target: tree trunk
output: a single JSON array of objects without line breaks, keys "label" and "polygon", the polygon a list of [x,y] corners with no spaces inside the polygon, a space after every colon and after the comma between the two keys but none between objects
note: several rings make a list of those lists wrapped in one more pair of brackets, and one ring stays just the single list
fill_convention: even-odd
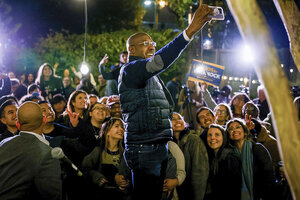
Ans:
[{"label": "tree trunk", "polygon": [[282,69],[281,68],[274,44],[265,19],[256,1],[254,0],[247,0],[243,1],[237,0],[227,0],[228,5],[238,26],[244,40],[251,48],[255,52],[253,65],[259,78],[263,83],[266,89],[265,91],[269,105],[271,105],[271,110],[274,127],[279,143],[280,153],[285,165],[286,175],[293,192],[294,198],[300,199],[300,170],[298,169],[300,165],[300,127],[297,122],[297,113],[296,108],[292,101],[289,88],[288,82]]},{"label": "tree trunk", "polygon": [[294,0],[273,0],[273,1],[282,20],[284,24],[289,37],[291,53],[294,59],[294,61],[297,67],[298,67],[298,71],[300,72],[300,13],[296,4]]}]

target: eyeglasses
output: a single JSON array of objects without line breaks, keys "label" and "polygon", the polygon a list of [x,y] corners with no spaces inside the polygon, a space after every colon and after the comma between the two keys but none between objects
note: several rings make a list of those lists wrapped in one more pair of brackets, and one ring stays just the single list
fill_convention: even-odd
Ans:
[{"label": "eyeglasses", "polygon": [[235,127],[231,127],[227,130],[230,132],[234,132],[233,131],[238,129],[242,129],[242,125],[241,127],[240,125]]},{"label": "eyeglasses", "polygon": [[228,112],[225,110],[216,110],[216,113],[219,114],[226,114]]},{"label": "eyeglasses", "polygon": [[132,45],[140,45],[147,46],[151,45],[155,47],[156,47],[156,42],[152,41],[151,42],[147,41],[143,41],[143,42],[135,44]]}]

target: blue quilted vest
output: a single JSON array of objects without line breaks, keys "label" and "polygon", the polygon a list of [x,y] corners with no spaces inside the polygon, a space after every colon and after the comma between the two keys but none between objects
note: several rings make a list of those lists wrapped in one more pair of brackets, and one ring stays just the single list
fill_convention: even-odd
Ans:
[{"label": "blue quilted vest", "polygon": [[[123,118],[126,123],[125,128],[125,144],[135,144],[158,143],[172,139],[172,134],[173,134],[171,126],[172,104],[171,107],[168,100],[170,95],[165,87],[158,77],[154,76],[146,81],[146,84],[144,88],[135,89],[126,87],[123,81],[119,82],[119,93]],[[120,74],[119,80],[123,78],[120,72]],[[121,72],[124,71],[122,67]]]}]

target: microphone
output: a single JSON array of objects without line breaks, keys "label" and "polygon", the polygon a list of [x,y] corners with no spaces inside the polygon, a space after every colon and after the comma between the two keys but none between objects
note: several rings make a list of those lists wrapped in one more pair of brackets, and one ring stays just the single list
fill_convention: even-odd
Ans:
[{"label": "microphone", "polygon": [[83,174],[72,162],[64,153],[62,149],[60,147],[56,147],[51,150],[51,154],[52,158],[53,158],[57,159],[62,160],[67,163],[76,171],[78,176],[82,176]]}]

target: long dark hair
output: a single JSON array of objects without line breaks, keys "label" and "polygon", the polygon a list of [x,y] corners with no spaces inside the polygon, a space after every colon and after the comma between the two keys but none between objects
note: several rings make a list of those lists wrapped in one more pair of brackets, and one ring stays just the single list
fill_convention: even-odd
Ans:
[{"label": "long dark hair", "polygon": [[222,134],[223,138],[223,142],[217,153],[213,159],[211,161],[210,166],[210,174],[211,172],[214,176],[215,175],[218,173],[219,169],[219,162],[226,159],[227,155],[231,153],[234,153],[233,148],[228,142],[227,135],[228,135],[226,130],[220,125],[216,124],[211,124],[208,129],[208,130],[211,128],[215,128],[219,130]]},{"label": "long dark hair", "polygon": [[44,84],[44,80],[43,71],[46,66],[47,66],[51,69],[52,73],[50,77],[50,81],[54,79],[54,71],[52,67],[49,63],[43,63],[39,68],[37,75],[36,81],[35,82],[42,87]]},{"label": "long dark hair", "polygon": [[233,114],[235,114],[235,109],[233,103],[234,100],[239,96],[243,96],[244,100],[244,103],[248,103],[246,102],[250,101],[250,99],[248,95],[244,93],[236,93],[232,98],[229,104]]},{"label": "long dark hair", "polygon": [[[107,133],[108,133],[114,124],[118,121],[123,125],[123,129],[124,127],[124,123],[122,119],[121,118],[113,117],[106,122],[104,123],[103,124],[100,131],[100,147],[105,150],[107,150],[108,146],[108,142],[109,142]],[[123,143],[123,139],[121,140],[120,140],[118,144],[119,154],[122,155],[124,151]]]},{"label": "long dark hair", "polygon": [[[221,106],[224,106],[226,108],[227,114],[229,118],[230,119],[226,120],[226,122],[232,119],[233,117],[233,115],[231,109],[228,104],[224,103],[220,103],[215,107],[214,112],[216,113],[217,108]],[[215,115],[216,117],[216,114]]]},{"label": "long dark hair", "polygon": [[67,108],[69,108],[70,105],[70,107],[72,112],[76,111],[75,110],[74,106],[73,106],[72,102],[74,102],[76,98],[79,94],[85,94],[88,98],[88,95],[85,91],[81,90],[77,90],[73,92],[72,92],[70,96],[69,97],[67,104]]}]

